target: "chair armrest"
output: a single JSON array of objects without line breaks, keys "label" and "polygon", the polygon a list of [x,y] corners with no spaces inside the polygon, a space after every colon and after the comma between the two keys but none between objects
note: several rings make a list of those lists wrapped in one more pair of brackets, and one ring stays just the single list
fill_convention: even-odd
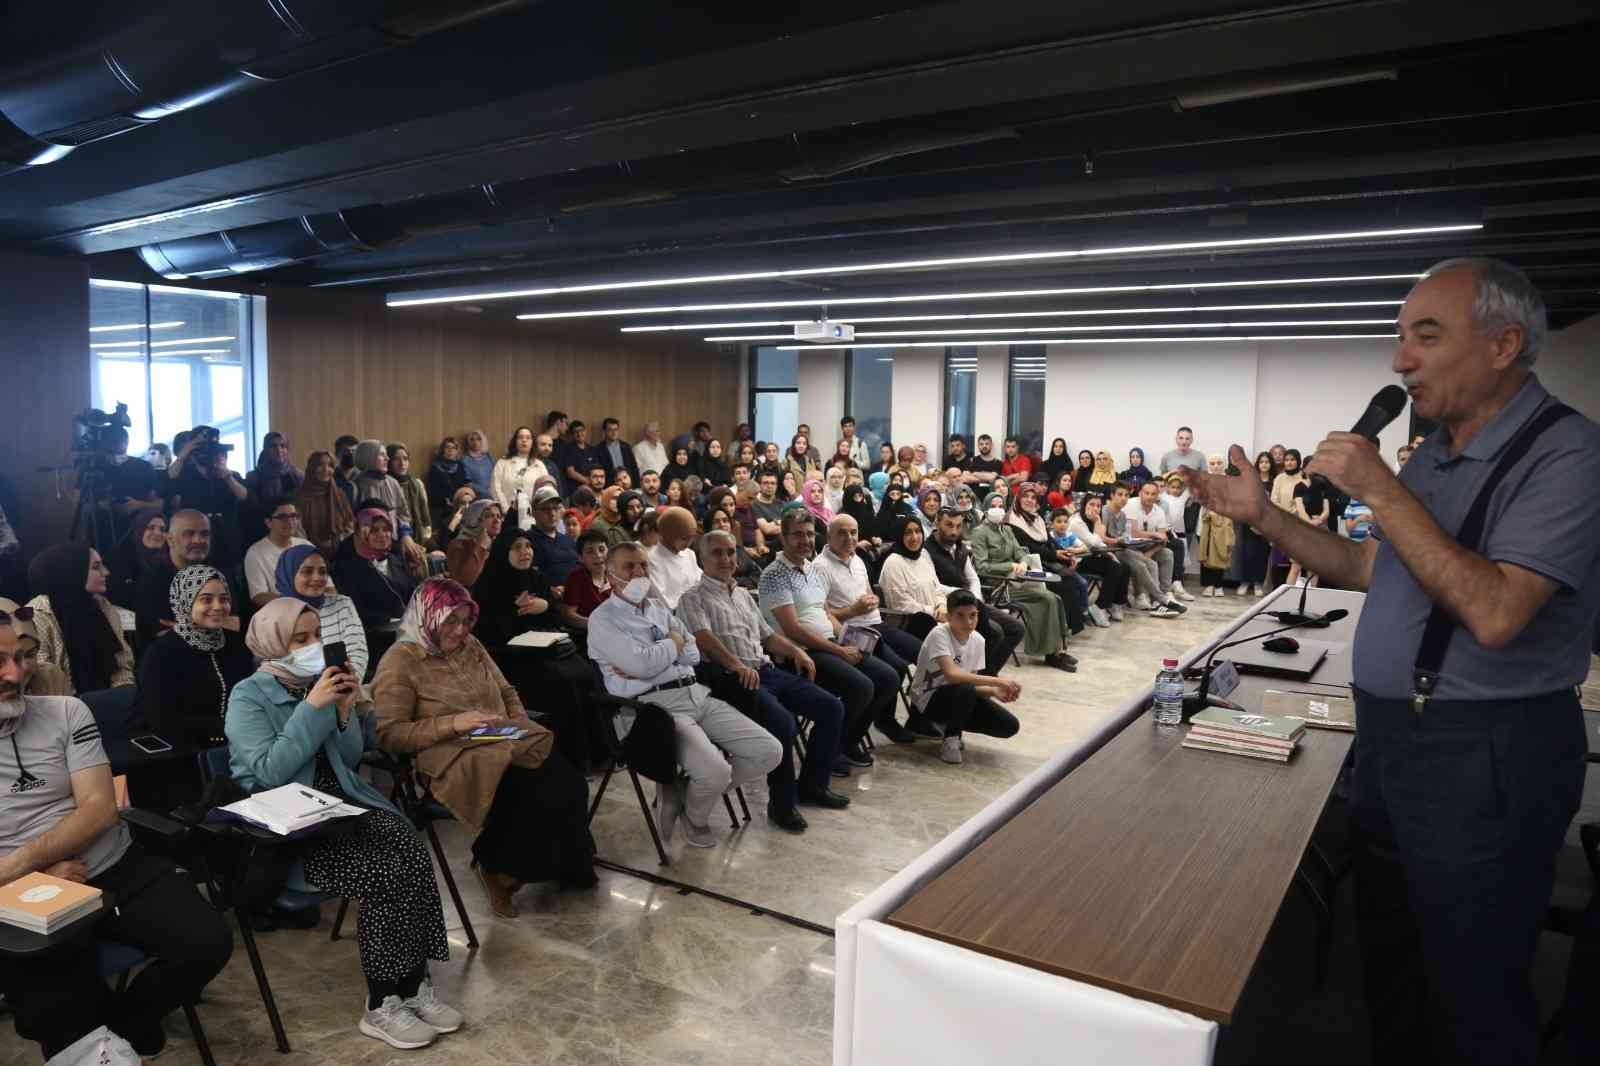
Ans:
[{"label": "chair armrest", "polygon": [[127,808],[120,812],[121,820],[138,829],[149,832],[168,839],[180,838],[189,832],[189,827],[183,823],[166,815],[153,811],[137,808]]},{"label": "chair armrest", "polygon": [[409,755],[396,754],[378,750],[369,750],[362,753],[361,764],[395,775],[401,773],[410,766],[412,760]]}]

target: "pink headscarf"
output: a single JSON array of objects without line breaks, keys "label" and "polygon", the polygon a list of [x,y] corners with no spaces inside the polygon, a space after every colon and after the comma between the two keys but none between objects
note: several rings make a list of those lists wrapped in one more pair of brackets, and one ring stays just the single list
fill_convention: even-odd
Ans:
[{"label": "pink headscarf", "polygon": [[439,644],[439,635],[443,622],[456,608],[469,607],[468,630],[476,624],[480,609],[466,588],[454,580],[444,577],[433,577],[423,582],[413,594],[400,628],[398,642],[419,644],[430,656],[441,656],[445,654]]},{"label": "pink headscarf", "polygon": [[820,479],[812,478],[804,482],[801,491],[801,498],[808,511],[821,522],[825,524],[832,521],[834,513],[823,504],[814,504],[811,499],[813,487],[825,497],[824,484]]},{"label": "pink headscarf", "polygon": [[382,518],[388,525],[393,533],[396,529],[396,524],[392,515],[387,509],[370,507],[357,512],[356,521],[360,532],[356,535],[354,545],[357,552],[360,556],[372,561],[378,561],[388,557],[389,552],[377,552],[367,546],[364,540],[364,535],[374,522]]}]

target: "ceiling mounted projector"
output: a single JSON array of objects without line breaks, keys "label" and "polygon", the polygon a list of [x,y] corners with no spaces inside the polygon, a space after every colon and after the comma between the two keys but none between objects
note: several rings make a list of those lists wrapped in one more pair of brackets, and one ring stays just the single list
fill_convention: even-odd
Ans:
[{"label": "ceiling mounted projector", "polygon": [[854,340],[854,329],[851,325],[823,319],[814,322],[798,323],[794,326],[794,338],[799,341],[816,342],[848,342]]}]

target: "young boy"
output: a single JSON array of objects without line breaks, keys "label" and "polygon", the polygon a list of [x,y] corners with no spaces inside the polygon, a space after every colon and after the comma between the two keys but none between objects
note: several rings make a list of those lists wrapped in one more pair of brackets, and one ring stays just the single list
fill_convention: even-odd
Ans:
[{"label": "young boy", "polygon": [[580,563],[568,576],[563,591],[562,615],[565,623],[579,629],[588,629],[588,616],[610,595],[610,584],[604,572],[608,549],[605,533],[597,530],[585,530],[576,540]]},{"label": "young boy", "polygon": [[1057,554],[1055,561],[1059,568],[1052,568],[1066,580],[1074,581],[1079,588],[1078,598],[1091,622],[1096,626],[1110,627],[1110,620],[1102,608],[1089,599],[1089,580],[1078,572],[1076,562],[1087,554],[1088,550],[1077,535],[1070,531],[1071,510],[1069,505],[1055,510],[1050,517],[1050,544]]},{"label": "young boy", "polygon": [[958,589],[947,596],[947,621],[934,626],[922,644],[912,681],[912,703],[931,730],[943,737],[940,758],[947,763],[958,765],[964,762],[962,732],[968,730],[1000,738],[1014,737],[1020,727],[1018,719],[993,701],[1014,702],[1022,690],[1017,682],[976,673],[985,663],[985,639],[976,631],[979,615],[977,598],[967,589]]}]

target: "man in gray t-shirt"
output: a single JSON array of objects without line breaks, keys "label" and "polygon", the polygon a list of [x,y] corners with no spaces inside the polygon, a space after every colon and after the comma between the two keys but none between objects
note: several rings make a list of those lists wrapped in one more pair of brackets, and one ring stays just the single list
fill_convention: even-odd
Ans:
[{"label": "man in gray t-shirt", "polygon": [[[1576,488],[1574,479],[1600,451],[1600,427],[1578,414],[1561,412],[1531,370],[1548,329],[1543,299],[1520,270],[1490,258],[1441,262],[1421,277],[1400,309],[1394,361],[1417,416],[1437,425],[1397,476],[1368,438],[1331,432],[1306,465],[1373,512],[1373,535],[1357,543],[1273,508],[1253,476],[1186,475],[1205,506],[1252,526],[1324,581],[1368,592],[1351,649],[1357,719],[1352,833],[1374,1063],[1532,1063],[1539,1058],[1538,1012],[1528,975],[1554,878],[1555,858],[1584,790],[1585,729],[1575,687],[1588,676],[1593,623],[1600,605],[1600,495]],[[1497,471],[1480,533],[1458,542],[1467,517]],[[1444,624],[1442,660],[1424,653],[1429,620],[1436,608]],[[1249,458],[1235,445],[1232,462],[1248,472]]]},{"label": "man in gray t-shirt", "polygon": [[[47,1059],[99,1026],[110,1025],[145,1058],[159,1053],[164,1044],[162,1017],[182,1004],[191,1004],[232,955],[231,933],[219,913],[196,893],[192,877],[169,860],[143,853],[119,817],[111,772],[93,713],[74,697],[22,695],[33,669],[33,653],[22,648],[10,614],[0,613],[0,885],[35,872],[90,885],[111,894],[115,906],[96,919],[96,937],[83,937],[40,956],[0,957],[0,989],[14,1012],[18,1034],[38,1042]],[[97,939],[135,945],[151,959],[122,992],[113,995],[98,969]]]},{"label": "man in gray t-shirt", "polygon": [[1193,448],[1193,432],[1190,427],[1184,426],[1177,430],[1175,443],[1177,447],[1164,453],[1160,461],[1159,472],[1164,475],[1184,467],[1203,472],[1206,466],[1204,453]]}]

